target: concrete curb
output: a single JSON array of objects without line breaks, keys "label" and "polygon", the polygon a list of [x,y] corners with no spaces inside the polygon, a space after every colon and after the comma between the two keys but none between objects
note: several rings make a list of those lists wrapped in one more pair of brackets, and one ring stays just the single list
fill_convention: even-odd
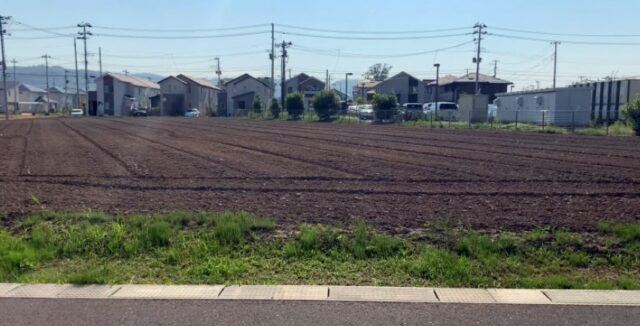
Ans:
[{"label": "concrete curb", "polygon": [[28,284],[0,283],[0,298],[93,299],[123,299],[212,300],[268,300],[366,302],[453,303],[500,304],[605,305],[623,305],[640,306],[640,291],[602,290],[559,290],[537,289],[494,289],[448,288],[386,287],[354,286],[257,285],[243,286],[201,285],[92,285],[50,284]]}]

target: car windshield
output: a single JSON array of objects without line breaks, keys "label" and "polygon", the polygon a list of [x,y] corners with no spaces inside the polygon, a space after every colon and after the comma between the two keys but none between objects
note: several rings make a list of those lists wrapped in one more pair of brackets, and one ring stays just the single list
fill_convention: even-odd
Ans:
[{"label": "car windshield", "polygon": [[250,325],[549,325],[640,325],[640,0],[353,1],[235,0],[144,1],[104,0],[3,0],[0,10],[0,325],[189,325],[193,324]]}]

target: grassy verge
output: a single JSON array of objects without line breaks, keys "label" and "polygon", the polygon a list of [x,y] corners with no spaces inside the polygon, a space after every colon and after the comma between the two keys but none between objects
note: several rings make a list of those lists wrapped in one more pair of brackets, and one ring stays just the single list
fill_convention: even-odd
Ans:
[{"label": "grassy verge", "polygon": [[345,230],[316,225],[301,225],[294,235],[279,231],[271,220],[258,218],[246,213],[205,214],[181,213],[141,216],[112,216],[96,213],[57,213],[49,212],[32,216],[8,230],[0,230],[0,282],[66,282],[82,284],[93,283],[238,284],[329,284],[415,286],[585,288],[608,289],[640,289],[640,224],[623,225],[600,223],[597,232],[582,234],[550,229],[539,229],[521,233],[488,234],[466,229],[451,229],[439,226],[428,226],[405,237],[387,236],[360,222]]}]

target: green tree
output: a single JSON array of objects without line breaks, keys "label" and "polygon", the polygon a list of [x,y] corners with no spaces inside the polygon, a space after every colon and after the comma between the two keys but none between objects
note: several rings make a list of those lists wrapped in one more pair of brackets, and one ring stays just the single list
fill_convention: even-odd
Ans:
[{"label": "green tree", "polygon": [[304,103],[303,99],[302,94],[296,92],[291,94],[287,95],[285,103],[286,109],[288,113],[290,119],[299,119],[300,115],[304,112]]},{"label": "green tree", "polygon": [[377,63],[373,65],[368,69],[368,70],[363,76],[365,79],[378,81],[382,81],[388,78],[390,70],[391,70],[392,66],[385,63]]},{"label": "green tree", "polygon": [[396,115],[397,107],[397,100],[395,94],[375,94],[372,101],[375,117],[378,121],[391,119]]},{"label": "green tree", "polygon": [[313,102],[314,109],[318,115],[321,121],[326,121],[330,119],[333,115],[337,114],[340,108],[340,103],[338,99],[333,90],[323,90],[314,97]]},{"label": "green tree", "polygon": [[623,108],[622,113],[623,118],[626,124],[630,126],[635,132],[637,136],[640,136],[640,96],[637,96]]},{"label": "green tree", "polygon": [[260,113],[262,110],[262,106],[261,99],[259,95],[256,95],[254,98],[253,105],[253,109],[255,113]]},{"label": "green tree", "polygon": [[275,98],[271,100],[270,111],[272,115],[275,119],[278,119],[280,115],[281,109],[281,108],[277,100]]},{"label": "green tree", "polygon": [[363,97],[361,96],[357,98],[356,101],[357,104],[360,105],[366,104],[366,99]]}]

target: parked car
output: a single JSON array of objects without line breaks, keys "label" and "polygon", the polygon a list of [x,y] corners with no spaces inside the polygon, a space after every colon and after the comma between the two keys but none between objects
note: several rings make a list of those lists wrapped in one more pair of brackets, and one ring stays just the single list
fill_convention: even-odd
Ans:
[{"label": "parked car", "polygon": [[187,109],[184,116],[187,117],[199,117],[200,115],[200,111],[196,108],[189,108],[191,109]]},{"label": "parked car", "polygon": [[349,105],[347,109],[347,114],[350,115],[356,115],[358,112],[358,106],[356,105]]},{"label": "parked car", "polygon": [[400,117],[405,120],[415,120],[419,119],[423,117],[423,104],[419,103],[405,103],[399,111]]},{"label": "parked car", "polygon": [[434,102],[431,103],[425,103],[423,106],[423,114],[429,117],[429,116],[437,113],[437,118],[446,120],[451,119],[455,119],[456,111],[460,108],[456,103],[450,102],[437,102],[438,108],[436,113],[436,107]]},{"label": "parked car", "polygon": [[131,110],[131,116],[137,117],[142,116],[146,117],[147,115],[148,117],[148,109],[146,108],[136,108]]},{"label": "parked car", "polygon": [[72,109],[70,113],[70,116],[73,117],[82,117],[83,115],[83,110],[81,109]]},{"label": "parked car", "polygon": [[364,120],[373,120],[374,116],[373,105],[369,104],[365,104],[367,105],[358,105],[357,108],[357,114],[359,119]]}]

